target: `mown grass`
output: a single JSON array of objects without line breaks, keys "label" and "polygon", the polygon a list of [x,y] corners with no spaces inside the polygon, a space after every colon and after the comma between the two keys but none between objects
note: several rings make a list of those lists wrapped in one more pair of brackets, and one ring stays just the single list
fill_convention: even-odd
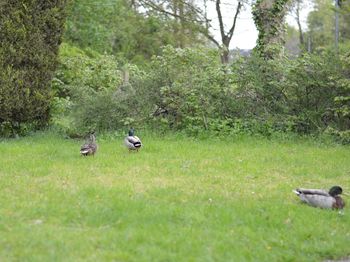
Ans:
[{"label": "mown grass", "polygon": [[144,147],[139,153],[128,153],[120,140],[99,140],[100,149],[95,157],[79,157],[79,149],[82,141],[65,139],[50,133],[40,133],[30,137],[0,142],[0,261],[7,261],[319,261],[350,256],[350,215],[347,207],[342,214],[336,211],[312,208],[300,203],[291,191],[298,186],[327,188],[338,183],[345,191],[350,192],[350,148],[336,145],[319,145],[310,141],[282,141],[251,138],[238,139],[230,138],[199,140],[171,136],[159,137],[150,135],[143,137]]}]

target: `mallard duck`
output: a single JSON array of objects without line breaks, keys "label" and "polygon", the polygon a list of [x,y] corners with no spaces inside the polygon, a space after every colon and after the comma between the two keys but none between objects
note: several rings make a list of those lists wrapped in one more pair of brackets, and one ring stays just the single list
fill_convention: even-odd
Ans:
[{"label": "mallard duck", "polygon": [[96,138],[94,133],[91,133],[89,137],[89,141],[81,146],[80,153],[83,156],[94,155],[96,152],[98,148],[98,145],[96,143]]},{"label": "mallard duck", "polygon": [[135,132],[133,128],[131,128],[128,133],[128,136],[125,137],[124,142],[126,147],[130,150],[134,150],[138,151],[141,147],[142,145],[141,141],[138,137],[134,135],[134,131]]},{"label": "mallard duck", "polygon": [[329,191],[318,189],[307,189],[299,188],[295,190],[293,190],[294,193],[298,195],[301,200],[309,205],[314,207],[334,209],[341,209],[345,206],[345,202],[344,201],[339,195],[341,195],[343,190],[340,186],[332,186]]}]

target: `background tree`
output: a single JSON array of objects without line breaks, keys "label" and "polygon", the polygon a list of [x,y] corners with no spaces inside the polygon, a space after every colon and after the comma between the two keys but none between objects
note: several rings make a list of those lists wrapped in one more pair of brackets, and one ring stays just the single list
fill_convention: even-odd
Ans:
[{"label": "background tree", "polygon": [[191,28],[192,33],[196,34],[200,34],[217,47],[221,52],[221,60],[225,65],[229,60],[229,48],[236,26],[237,19],[243,6],[244,1],[237,1],[237,4],[234,9],[234,14],[232,17],[229,29],[227,29],[223,20],[222,9],[222,4],[220,0],[215,0],[215,6],[220,32],[220,40],[217,40],[212,34],[209,29],[212,28],[211,21],[207,16],[207,1],[204,1],[203,6],[196,5],[193,1],[185,0],[176,0],[177,6],[186,7],[187,12],[178,12],[173,7],[173,5],[169,6],[173,1],[160,2],[155,0],[139,0],[139,1],[143,7],[151,11],[155,11],[167,16],[187,22],[187,28]]},{"label": "background tree", "polygon": [[243,5],[243,3],[239,1],[238,2],[237,6],[233,20],[232,25],[228,32],[225,32],[224,24],[222,15],[221,10],[221,5],[220,7],[221,2],[220,0],[216,0],[216,9],[218,17],[219,23],[220,31],[222,46],[222,53],[221,57],[222,63],[227,64],[229,61],[229,46],[236,26],[236,22],[239,14]]},{"label": "background tree", "polygon": [[350,1],[340,1],[340,35],[344,42],[345,41],[349,41],[350,39],[350,29],[349,31],[350,23]]},{"label": "background tree", "polygon": [[300,45],[300,35],[297,29],[292,26],[287,25],[286,27],[285,38],[285,48],[288,54],[289,55],[298,56],[301,52],[301,51],[304,47],[304,45]]},{"label": "background tree", "polygon": [[30,123],[37,126],[44,126],[48,121],[49,117],[51,93],[50,92],[50,82],[53,76],[56,66],[57,54],[63,30],[63,26],[65,15],[66,0],[57,0],[53,1],[41,0],[22,0],[18,1],[6,1],[1,3],[0,10],[0,37],[0,124],[2,132],[7,129],[14,131],[18,131],[23,123]]},{"label": "background tree", "polygon": [[298,55],[301,53],[306,51],[308,46],[306,42],[309,40],[305,38],[305,33],[302,27],[302,20],[301,13],[303,9],[307,7],[307,4],[302,0],[291,0],[288,5],[289,7],[288,13],[293,17],[297,25],[296,29],[294,26],[288,24],[286,25],[285,46],[288,53],[294,55]]},{"label": "background tree", "polygon": [[[314,0],[314,8],[309,14],[307,20],[308,26],[307,37],[311,39],[311,45],[313,51],[322,49],[336,45],[335,44],[335,12],[336,10],[333,1],[319,0]],[[342,1],[339,10],[339,44],[345,44],[349,43],[350,39],[350,1]]]},{"label": "background tree", "polygon": [[258,37],[256,49],[258,53],[264,57],[270,59],[279,56],[282,52],[282,48],[284,44],[284,39],[285,17],[287,9],[287,5],[289,0],[257,0],[253,8],[253,18],[256,26],[259,32]]},{"label": "background tree", "polygon": [[[89,48],[100,53],[107,53],[137,64],[144,64],[150,59],[152,55],[159,55],[162,46],[170,44],[174,46],[181,47],[192,45],[203,42],[197,34],[193,32],[187,20],[182,19],[170,19],[166,16],[153,11],[138,11],[139,3],[122,0],[77,0],[72,3],[67,21],[67,28],[65,36],[65,40],[73,45],[77,46],[84,49]],[[184,13],[183,17],[191,17],[187,10],[175,1],[172,1],[171,10],[176,10],[177,13]]]},{"label": "background tree", "polygon": [[303,46],[305,41],[304,38],[304,34],[301,23],[301,15],[300,13],[301,11],[305,6],[303,2],[303,0],[295,0],[291,2],[291,7],[290,12],[293,16],[297,24],[297,28],[299,36],[299,41],[301,46]]},{"label": "background tree", "polygon": [[308,27],[308,35],[311,40],[311,45],[313,50],[320,48],[324,48],[330,45],[333,45],[334,41],[334,15],[333,2],[331,1],[319,0],[315,0],[314,10],[310,12],[307,19]]}]

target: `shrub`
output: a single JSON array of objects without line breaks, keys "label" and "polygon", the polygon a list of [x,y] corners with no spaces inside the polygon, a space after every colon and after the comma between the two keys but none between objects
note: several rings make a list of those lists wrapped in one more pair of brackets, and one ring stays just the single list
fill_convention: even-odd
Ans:
[{"label": "shrub", "polygon": [[[150,127],[161,129],[183,130],[191,134],[198,134],[204,131],[217,135],[222,134],[256,134],[267,136],[295,133],[302,134],[314,133],[326,130],[345,141],[349,130],[349,76],[347,55],[338,57],[329,52],[321,56],[308,54],[293,60],[286,57],[268,61],[254,56],[236,59],[230,69],[220,64],[218,53],[214,50],[199,48],[176,49],[168,46],[163,49],[162,56],[154,57],[147,72],[130,65],[120,65],[115,57],[82,50],[63,44],[61,55],[61,66],[53,82],[53,88],[58,96],[55,100],[53,113],[64,116],[64,120],[57,116],[52,117],[63,129],[83,133],[89,130],[113,130],[123,128],[131,124],[141,127]],[[129,72],[129,81],[123,81],[122,72]]]},{"label": "shrub", "polygon": [[336,130],[349,130],[349,118],[348,114],[349,74],[346,54],[340,56],[328,50],[324,50],[322,54],[306,54],[295,59],[284,57],[269,61],[265,61],[254,55],[246,59],[242,59],[233,64],[234,80],[238,87],[237,92],[238,99],[237,101],[239,117],[260,122],[271,121],[273,127],[282,130],[296,132],[302,134],[319,132],[331,127]]},{"label": "shrub", "polygon": [[121,66],[113,55],[103,55],[74,47],[64,44],[61,49],[60,62],[60,66],[53,83],[53,88],[56,94],[56,98],[53,103],[54,113],[53,117],[54,125],[64,131],[72,135],[76,135],[83,134],[90,130],[113,130],[121,128],[133,121],[136,112],[134,109],[135,103],[135,89],[127,82],[123,82],[122,70],[129,72],[132,77],[141,73],[136,67],[130,66],[126,69],[126,66]]},{"label": "shrub", "polygon": [[230,94],[232,87],[230,81],[230,76],[225,72],[225,68],[221,65],[217,51],[201,48],[192,48],[178,49],[168,46],[163,49],[162,56],[153,57],[149,73],[138,81],[132,81],[132,84],[139,93],[146,94],[147,99],[140,101],[141,106],[147,108],[156,124],[162,123],[171,128],[176,129],[188,129],[195,130],[208,129],[211,120],[220,117],[225,118],[224,113],[228,109],[225,101]]}]

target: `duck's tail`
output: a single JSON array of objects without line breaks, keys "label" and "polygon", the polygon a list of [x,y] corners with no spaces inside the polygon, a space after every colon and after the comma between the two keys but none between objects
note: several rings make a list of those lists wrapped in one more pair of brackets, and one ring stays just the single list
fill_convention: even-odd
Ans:
[{"label": "duck's tail", "polygon": [[87,149],[83,149],[85,150],[80,150],[80,154],[84,155],[85,154],[89,153],[89,150]]},{"label": "duck's tail", "polygon": [[298,189],[293,190],[291,191],[293,192],[297,195],[299,196],[301,193],[302,192],[298,191]]}]

